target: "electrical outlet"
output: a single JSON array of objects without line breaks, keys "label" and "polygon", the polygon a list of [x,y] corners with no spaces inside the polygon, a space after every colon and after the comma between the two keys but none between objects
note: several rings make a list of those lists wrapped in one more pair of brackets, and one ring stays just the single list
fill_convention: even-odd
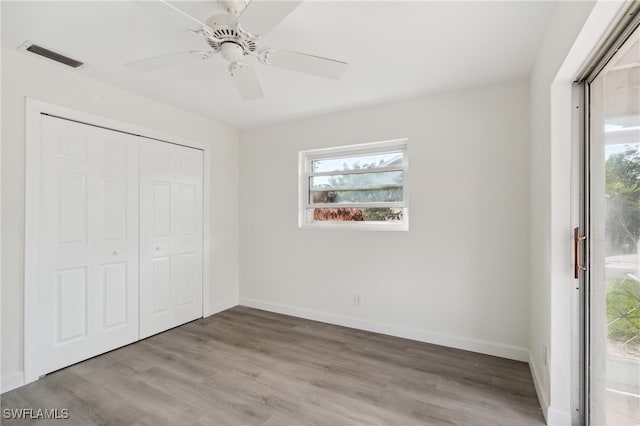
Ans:
[{"label": "electrical outlet", "polygon": [[354,294],[353,301],[354,306],[360,306],[361,304],[361,300],[359,295],[358,294]]}]

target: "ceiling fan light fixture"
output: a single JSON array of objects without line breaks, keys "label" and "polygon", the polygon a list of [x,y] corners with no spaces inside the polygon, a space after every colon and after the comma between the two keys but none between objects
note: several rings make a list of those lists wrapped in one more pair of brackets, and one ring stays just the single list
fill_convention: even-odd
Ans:
[{"label": "ceiling fan light fixture", "polygon": [[223,58],[229,62],[236,62],[244,56],[244,52],[243,48],[239,44],[232,42],[223,42],[220,47],[220,53]]}]

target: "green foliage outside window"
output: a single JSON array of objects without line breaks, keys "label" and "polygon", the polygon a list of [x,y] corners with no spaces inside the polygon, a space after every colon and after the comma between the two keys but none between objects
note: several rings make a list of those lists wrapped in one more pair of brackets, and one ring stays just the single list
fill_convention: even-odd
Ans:
[{"label": "green foliage outside window", "polygon": [[[605,185],[606,231],[606,256],[612,256],[638,253],[638,241],[640,237],[640,153],[636,145],[629,146],[622,152],[610,155],[605,164],[606,181]],[[640,282],[630,278],[618,278],[608,282],[606,299],[608,326],[608,335],[611,340],[630,344],[636,348],[640,347]]]},{"label": "green foliage outside window", "polygon": [[607,256],[623,254],[637,253],[637,244],[640,237],[640,153],[636,147],[628,147],[624,152],[613,154],[606,160],[605,167],[606,177],[605,192],[607,220],[606,225],[607,245],[606,250]]},{"label": "green foliage outside window", "polygon": [[635,346],[640,345],[640,325],[640,282],[630,279],[616,279],[609,283],[607,291],[606,303],[607,307],[608,337],[612,340],[620,342],[629,342]]}]

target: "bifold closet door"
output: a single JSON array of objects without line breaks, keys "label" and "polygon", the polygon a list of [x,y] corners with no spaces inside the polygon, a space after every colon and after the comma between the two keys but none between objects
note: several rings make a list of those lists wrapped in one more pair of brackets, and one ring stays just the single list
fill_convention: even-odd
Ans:
[{"label": "bifold closet door", "polygon": [[40,168],[40,194],[38,202],[38,224],[39,256],[36,262],[37,304],[39,335],[38,342],[39,374],[47,373],[137,340],[139,335],[138,322],[138,244],[139,240],[138,217],[138,137],[42,115],[41,121],[41,159],[35,166]]},{"label": "bifold closet door", "polygon": [[203,243],[202,235],[203,203],[203,151],[192,148],[141,138],[140,145],[140,289],[140,338],[144,338],[192,320],[202,317]]}]

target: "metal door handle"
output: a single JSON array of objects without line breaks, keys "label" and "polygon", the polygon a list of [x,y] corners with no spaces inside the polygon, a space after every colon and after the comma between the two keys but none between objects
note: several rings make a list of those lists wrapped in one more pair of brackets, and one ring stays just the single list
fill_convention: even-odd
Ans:
[{"label": "metal door handle", "polygon": [[585,236],[580,236],[580,230],[577,226],[574,230],[574,278],[579,280],[580,271],[586,271],[587,269],[586,267],[580,264],[580,260],[579,255],[580,254],[579,245],[581,241],[585,241],[587,237]]},{"label": "metal door handle", "polygon": [[118,254],[118,253],[115,249],[112,253],[113,256],[117,256]]},{"label": "metal door handle", "polygon": [[155,249],[156,251],[160,251],[160,246],[156,246]]}]

